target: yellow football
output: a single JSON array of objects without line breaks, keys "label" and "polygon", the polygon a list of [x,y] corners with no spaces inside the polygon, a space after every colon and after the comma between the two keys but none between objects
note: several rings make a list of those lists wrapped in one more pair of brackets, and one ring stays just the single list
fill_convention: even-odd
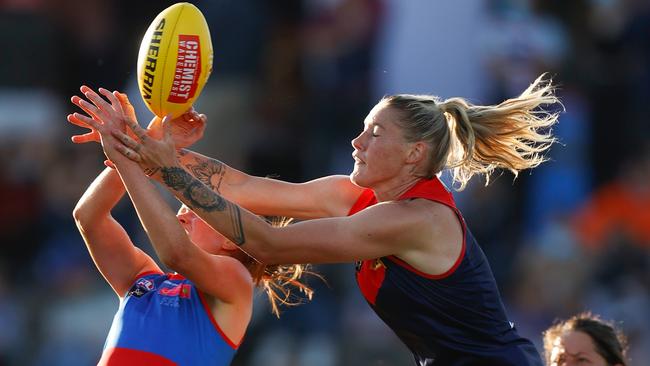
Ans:
[{"label": "yellow football", "polygon": [[212,71],[213,57],[212,43],[208,26],[204,16],[198,8],[192,4],[183,2],[172,5],[161,12],[153,21],[145,33],[139,50],[137,68],[139,89],[144,102],[153,113],[160,117],[170,114],[174,117],[179,116],[188,110],[200,94]]}]

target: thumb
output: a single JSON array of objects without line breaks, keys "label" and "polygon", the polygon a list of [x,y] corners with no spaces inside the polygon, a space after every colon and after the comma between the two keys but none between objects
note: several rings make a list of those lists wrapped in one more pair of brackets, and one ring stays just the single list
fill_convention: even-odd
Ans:
[{"label": "thumb", "polygon": [[134,110],[134,108],[130,102],[127,95],[118,91],[114,91],[113,94],[118,100],[120,103],[122,108],[126,111],[130,111]]},{"label": "thumb", "polygon": [[168,142],[173,141],[172,138],[172,118],[170,113],[163,118],[162,123],[163,130],[164,134],[164,138],[165,142]]},{"label": "thumb", "polygon": [[127,95],[118,91],[114,91],[113,93],[123,105],[131,105]]}]

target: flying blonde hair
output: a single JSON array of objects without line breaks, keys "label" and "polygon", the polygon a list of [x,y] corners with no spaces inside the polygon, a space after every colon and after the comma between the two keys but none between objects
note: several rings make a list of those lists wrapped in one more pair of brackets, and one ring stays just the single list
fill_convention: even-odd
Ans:
[{"label": "flying blonde hair", "polygon": [[423,176],[429,179],[445,169],[450,169],[454,184],[457,190],[463,190],[471,178],[477,173],[485,176],[487,185],[491,173],[498,168],[510,170],[516,177],[519,171],[536,167],[548,159],[543,155],[556,140],[552,135],[551,126],[557,122],[562,105],[556,96],[552,81],[542,74],[521,95],[498,104],[488,106],[474,105],[462,98],[451,98],[443,101],[434,96],[401,94],[385,97],[380,102],[399,111],[402,117],[396,122],[402,129],[406,140],[410,142],[425,141],[431,148]]},{"label": "flying blonde hair", "polygon": [[[315,276],[322,280],[321,276],[309,270],[310,264],[280,264],[268,265],[260,262],[243,252],[241,252],[244,258],[239,258],[250,271],[256,286],[262,289],[267,296],[270,304],[272,313],[279,318],[280,314],[279,306],[296,306],[312,299],[314,291],[308,286],[300,281],[303,275],[307,274]],[[274,227],[282,227],[287,225],[294,221],[290,218],[278,217],[272,217],[267,219]]]}]

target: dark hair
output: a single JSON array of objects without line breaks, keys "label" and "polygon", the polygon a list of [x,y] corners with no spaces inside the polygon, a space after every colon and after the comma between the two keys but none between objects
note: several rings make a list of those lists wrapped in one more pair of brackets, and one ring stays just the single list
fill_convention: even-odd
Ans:
[{"label": "dark hair", "polygon": [[592,340],[598,353],[606,360],[609,365],[621,364],[627,366],[626,358],[627,342],[625,335],[611,323],[601,319],[599,316],[586,312],[574,316],[564,321],[558,322],[544,332],[544,345],[546,361],[550,364],[550,358],[553,347],[554,341],[566,331],[579,331],[588,335]]}]

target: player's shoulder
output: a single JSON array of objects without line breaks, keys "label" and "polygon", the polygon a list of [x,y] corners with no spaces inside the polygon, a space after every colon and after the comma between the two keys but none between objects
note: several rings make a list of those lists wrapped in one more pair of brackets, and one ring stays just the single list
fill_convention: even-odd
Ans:
[{"label": "player's shoulder", "polygon": [[353,183],[348,175],[332,175],[330,176],[324,177],[338,190],[343,194],[347,194],[354,197],[358,197],[365,189]]},{"label": "player's shoulder", "polygon": [[390,220],[394,222],[398,222],[415,231],[419,227],[428,231],[432,230],[436,231],[441,228],[451,224],[458,219],[454,210],[443,203],[423,198],[415,198],[413,199],[390,201],[382,202],[366,209],[374,211],[377,216]]},{"label": "player's shoulder", "polygon": [[353,183],[347,175],[329,175],[310,182],[318,185],[318,196],[320,200],[320,205],[327,207],[327,216],[344,216],[346,215],[365,189]]}]

